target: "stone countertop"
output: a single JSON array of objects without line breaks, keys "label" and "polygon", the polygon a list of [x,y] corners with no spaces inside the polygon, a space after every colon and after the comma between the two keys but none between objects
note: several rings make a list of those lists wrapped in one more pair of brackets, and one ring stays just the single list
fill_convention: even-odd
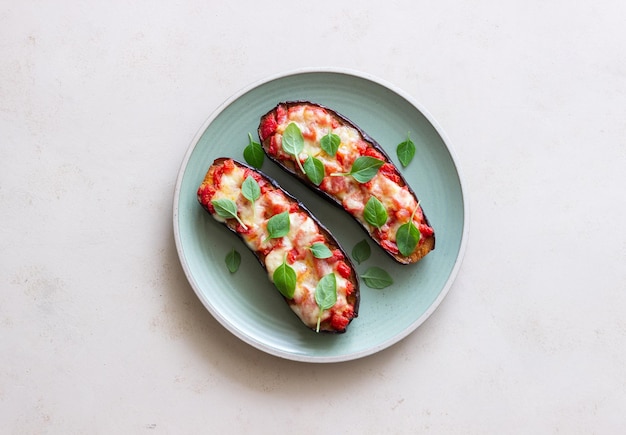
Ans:
[{"label": "stone countertop", "polygon": [[[0,10],[0,412],[4,433],[304,433],[405,434],[626,433],[626,200],[626,39],[624,2],[506,2],[320,1],[315,4],[181,1],[168,3],[111,1],[92,4],[71,0],[62,4],[31,0],[6,3]],[[390,348],[365,358],[335,364],[308,364],[276,358],[247,345],[221,326],[202,305],[187,281],[176,252],[172,228],[172,205],[177,172],[193,137],[210,113],[230,96],[259,79],[303,67],[338,67],[366,72],[394,84],[425,106],[449,136],[462,171],[470,208],[470,230],[465,258],[450,292],[434,314],[412,334]]]}]

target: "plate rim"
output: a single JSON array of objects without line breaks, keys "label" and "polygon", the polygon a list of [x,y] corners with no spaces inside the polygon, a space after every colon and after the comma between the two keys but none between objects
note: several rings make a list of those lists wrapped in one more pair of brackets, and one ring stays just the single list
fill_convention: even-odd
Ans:
[{"label": "plate rim", "polygon": [[[179,168],[175,185],[173,204],[173,230],[177,255],[186,277],[194,292],[211,315],[228,331],[244,342],[266,353],[289,360],[312,363],[330,363],[351,361],[375,354],[396,344],[412,333],[432,315],[446,297],[457,276],[464,258],[469,234],[469,207],[464,178],[455,149],[446,133],[431,113],[410,95],[397,86],[372,74],[349,68],[327,67],[304,67],[273,74],[252,82],[234,93],[215,108],[196,132],[188,146]],[[360,351],[336,356],[318,356],[298,354],[280,350],[252,338],[238,329],[216,309],[212,305],[203,295],[186,260],[179,227],[179,214],[180,190],[190,158],[207,128],[228,106],[249,92],[270,82],[298,75],[316,73],[344,75],[366,80],[383,87],[398,95],[418,110],[427,120],[441,138],[449,154],[459,180],[460,196],[463,203],[463,219],[460,245],[454,264],[443,287],[436,298],[421,316],[399,333],[376,345]]]}]

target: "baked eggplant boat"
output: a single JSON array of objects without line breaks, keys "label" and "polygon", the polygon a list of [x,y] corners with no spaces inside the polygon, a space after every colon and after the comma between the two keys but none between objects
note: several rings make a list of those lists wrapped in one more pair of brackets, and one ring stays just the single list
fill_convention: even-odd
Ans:
[{"label": "baked eggplant boat", "polygon": [[344,116],[326,107],[310,102],[296,101],[281,103],[261,117],[258,132],[264,151],[269,158],[321,195],[350,214],[379,246],[400,264],[407,264],[419,261],[435,247],[435,234],[415,194],[397,168],[379,144]]},{"label": "baked eggplant boat", "polygon": [[346,331],[348,324],[358,315],[359,295],[359,285],[355,270],[348,256],[328,230],[313,216],[309,210],[266,175],[240,162],[227,158],[218,158],[213,162],[197,191],[198,201],[214,218],[240,237],[257,258],[292,310],[308,328],[318,331],[341,333]]}]

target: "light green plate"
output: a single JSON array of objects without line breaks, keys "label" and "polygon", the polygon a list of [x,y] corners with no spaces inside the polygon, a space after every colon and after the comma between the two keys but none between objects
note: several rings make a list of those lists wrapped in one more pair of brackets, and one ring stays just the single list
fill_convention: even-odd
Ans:
[{"label": "light green plate", "polygon": [[[228,100],[210,116],[193,141],[183,161],[177,181],[174,202],[174,231],[178,253],[187,278],[203,304],[220,323],[240,339],[265,352],[288,359],[311,362],[335,362],[356,359],[385,349],[408,335],[428,318],[445,296],[459,268],[467,233],[467,206],[457,164],[444,134],[426,111],[399,90],[375,78],[354,71],[324,69],[320,70],[300,70],[273,77],[246,88]],[[248,144],[248,132],[258,141],[256,132],[260,117],[281,101],[308,100],[334,109],[350,119],[381,144],[397,164],[396,145],[405,140],[408,131],[416,146],[415,159],[402,172],[417,195],[436,233],[436,249],[417,264],[405,266],[397,264],[372,242],[372,257],[356,267],[358,274],[375,265],[386,269],[394,279],[394,285],[382,290],[369,289],[361,281],[361,302],[358,318],[353,320],[345,334],[332,335],[315,333],[302,325],[267,278],[265,271],[242,242],[201,208],[197,201],[196,192],[210,164],[218,157],[230,157],[243,161],[243,149]],[[300,200],[329,228],[348,253],[366,234],[345,212],[331,205],[285,173],[266,158],[262,170]],[[234,246],[242,255],[242,265],[234,275],[228,272],[223,258]]]}]

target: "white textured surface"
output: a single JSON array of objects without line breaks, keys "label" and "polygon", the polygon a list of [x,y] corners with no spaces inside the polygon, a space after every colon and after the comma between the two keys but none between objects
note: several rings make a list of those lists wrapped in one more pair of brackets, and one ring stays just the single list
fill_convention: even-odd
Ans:
[{"label": "white textured surface", "polygon": [[[408,2],[324,1],[299,7],[290,2],[102,2],[64,2],[62,7],[43,1],[4,2],[0,12],[0,417],[3,433],[417,433],[626,433],[626,204],[622,190],[626,184],[626,7],[621,1]],[[374,356],[342,364],[312,365],[280,360],[251,348],[226,331],[205,310],[186,281],[176,255],[170,224],[174,182],[188,144],[210,112],[231,94],[254,81],[286,70],[312,66],[346,67],[374,74],[400,87],[429,109],[454,143],[470,199],[470,237],[464,264],[446,300],[426,323],[404,341]]]}]

